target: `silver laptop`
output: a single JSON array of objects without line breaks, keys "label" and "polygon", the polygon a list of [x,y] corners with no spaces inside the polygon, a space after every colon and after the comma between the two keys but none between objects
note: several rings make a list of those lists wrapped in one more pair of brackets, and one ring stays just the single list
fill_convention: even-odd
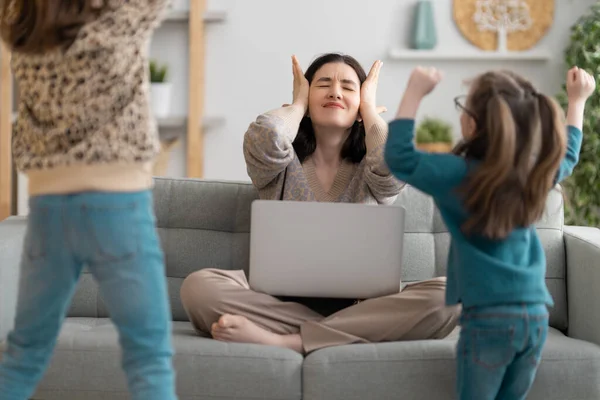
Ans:
[{"label": "silver laptop", "polygon": [[400,288],[405,209],[399,206],[366,205],[361,204],[287,201],[271,201],[257,200],[252,203],[249,284],[253,290],[278,296],[319,297],[365,299],[398,293]]}]

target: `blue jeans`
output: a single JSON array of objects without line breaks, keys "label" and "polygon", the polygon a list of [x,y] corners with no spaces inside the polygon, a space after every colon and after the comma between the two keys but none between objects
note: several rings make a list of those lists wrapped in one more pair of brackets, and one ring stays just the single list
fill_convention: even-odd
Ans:
[{"label": "blue jeans", "polygon": [[0,399],[5,400],[25,400],[31,397],[49,362],[60,329],[84,265],[88,267],[98,284],[112,320],[116,326],[123,351],[122,364],[127,376],[129,389],[135,400],[176,400],[174,374],[172,366],[171,317],[165,275],[163,254],[156,231],[151,191],[133,193],[88,193],[35,197],[30,200],[30,212],[22,259],[18,303],[14,329],[8,336],[7,347],[0,365]]},{"label": "blue jeans", "polygon": [[539,365],[548,330],[548,310],[544,304],[535,304],[531,305],[510,305],[465,309],[461,317],[462,328],[457,349],[457,384],[458,400],[525,400],[533,382]]}]

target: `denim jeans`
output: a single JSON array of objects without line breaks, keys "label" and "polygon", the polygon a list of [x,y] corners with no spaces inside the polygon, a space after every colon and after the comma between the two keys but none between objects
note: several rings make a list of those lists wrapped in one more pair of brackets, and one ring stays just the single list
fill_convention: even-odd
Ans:
[{"label": "denim jeans", "polygon": [[535,377],[548,331],[548,310],[544,304],[524,304],[464,309],[461,318],[461,332],[457,350],[457,384],[458,400],[525,400]]},{"label": "denim jeans", "polygon": [[6,350],[0,364],[0,399],[5,400],[25,400],[31,397],[48,364],[60,329],[82,270],[86,265],[98,284],[100,292],[119,334],[119,340],[123,350],[122,364],[127,376],[129,389],[134,400],[175,400],[175,379],[172,365],[171,316],[166,283],[163,254],[156,231],[151,191],[133,193],[86,193],[70,195],[39,196],[30,199],[30,212],[22,259],[18,302],[14,328],[8,337]]}]

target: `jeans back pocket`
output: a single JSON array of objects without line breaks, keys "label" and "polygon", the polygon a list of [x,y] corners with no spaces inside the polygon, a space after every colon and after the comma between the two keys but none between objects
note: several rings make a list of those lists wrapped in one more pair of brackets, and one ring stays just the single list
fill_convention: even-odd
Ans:
[{"label": "jeans back pocket", "polygon": [[88,244],[90,253],[88,255],[89,260],[92,264],[111,263],[126,261],[135,258],[139,250],[139,223],[137,220],[137,204],[133,202],[119,206],[101,206],[95,205],[91,206],[87,205],[83,206],[83,211],[84,227],[88,236]]},{"label": "jeans back pocket", "polygon": [[512,362],[514,356],[513,341],[515,333],[514,327],[508,327],[504,328],[474,328],[470,330],[470,334],[472,361],[476,364],[489,369],[495,369],[505,367]]}]

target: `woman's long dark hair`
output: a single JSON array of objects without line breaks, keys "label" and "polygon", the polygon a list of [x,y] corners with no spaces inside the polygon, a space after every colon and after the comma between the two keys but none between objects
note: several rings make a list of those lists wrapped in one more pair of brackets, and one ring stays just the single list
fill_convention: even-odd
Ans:
[{"label": "woman's long dark hair", "polygon": [[[360,163],[366,154],[365,131],[363,122],[356,121],[351,128],[350,134],[343,145],[341,152],[341,158],[351,161],[353,163]],[[357,60],[350,56],[337,53],[329,53],[316,58],[306,71],[305,76],[310,85],[317,71],[326,64],[333,63],[343,63],[348,65],[354,69],[360,81],[361,86],[366,79],[367,75]],[[308,157],[313,154],[316,148],[316,139],[311,119],[305,116],[301,121],[297,136],[293,142],[294,149],[300,161],[303,162]]]}]

